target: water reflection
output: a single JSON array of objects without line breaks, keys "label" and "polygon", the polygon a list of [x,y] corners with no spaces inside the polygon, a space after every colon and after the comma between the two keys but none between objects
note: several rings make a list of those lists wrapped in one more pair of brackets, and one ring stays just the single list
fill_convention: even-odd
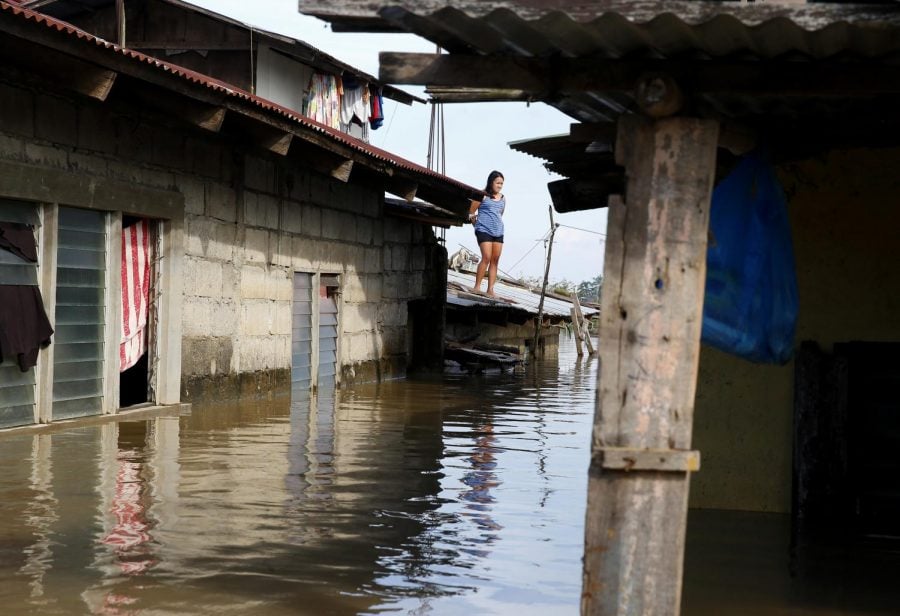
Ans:
[{"label": "water reflection", "polygon": [[[524,373],[438,378],[358,386],[329,396],[287,391],[267,399],[197,406],[190,417],[113,424],[46,435],[0,440],[0,604],[9,614],[381,614],[573,614],[578,612],[586,483],[597,361],[577,359],[565,345],[560,359],[529,367]],[[850,613],[864,605],[876,613],[896,597],[888,583],[878,587],[880,596],[864,593],[873,585],[842,571],[827,588],[815,586],[815,597],[788,576],[787,537],[777,517],[757,518],[712,512],[690,512],[684,614],[795,613],[810,605],[824,613]],[[885,556],[881,578],[895,579],[896,563]]]}]

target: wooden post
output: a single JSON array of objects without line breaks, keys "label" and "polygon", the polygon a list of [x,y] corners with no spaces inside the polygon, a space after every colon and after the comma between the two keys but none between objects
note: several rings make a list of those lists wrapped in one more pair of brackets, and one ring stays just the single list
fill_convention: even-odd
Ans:
[{"label": "wooden post", "polygon": [[115,7],[116,5],[116,18],[117,40],[118,46],[124,48],[126,45],[126,17],[124,0],[116,0]]},{"label": "wooden post", "polygon": [[544,301],[547,287],[550,267],[553,243],[556,229],[559,226],[553,222],[553,207],[549,205],[550,224],[550,234],[544,275],[535,324],[535,329],[531,351],[531,356],[536,356],[540,332],[542,325],[542,317]]},{"label": "wooden post", "polygon": [[574,333],[577,354],[578,358],[583,356],[582,344],[583,334],[577,311],[574,305],[570,310]]},{"label": "wooden post", "polygon": [[699,469],[699,454],[690,450],[702,314],[710,201],[719,125],[713,120],[670,118],[655,121],[636,116],[620,117],[616,147],[617,162],[625,167],[627,179],[627,207],[618,199],[610,199],[599,337],[600,375],[589,478],[582,603],[582,614],[671,616],[680,610],[683,555],[690,471]]},{"label": "wooden post", "polygon": [[584,317],[577,294],[576,292],[573,296],[573,306],[585,344],[588,354],[591,356],[595,355],[595,350],[592,342],[590,338],[590,333],[586,323],[586,319]]}]

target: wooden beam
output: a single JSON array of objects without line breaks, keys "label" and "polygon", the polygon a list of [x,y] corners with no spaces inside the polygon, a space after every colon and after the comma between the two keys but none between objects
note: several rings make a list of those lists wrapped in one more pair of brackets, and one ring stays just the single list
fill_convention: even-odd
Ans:
[{"label": "wooden beam", "polygon": [[428,87],[425,91],[433,101],[443,103],[499,102],[506,101],[529,101],[533,99],[533,95],[522,90],[510,89],[485,89]]},{"label": "wooden beam", "polygon": [[611,199],[608,218],[599,342],[601,367],[590,464],[585,540],[582,614],[614,614],[678,615],[680,607],[684,544],[690,471],[695,468],[690,448],[702,318],[709,214],[719,128],[715,121],[679,118],[652,121],[633,115],[620,118],[616,158],[627,170],[627,209],[619,198]]},{"label": "wooden beam", "polygon": [[134,40],[129,42],[129,48],[137,50],[188,51],[247,51],[251,49],[250,42],[240,42],[226,41],[222,42],[214,41],[195,41],[173,40]]},{"label": "wooden beam", "polygon": [[601,208],[606,207],[609,197],[613,195],[621,195],[624,191],[624,174],[620,172],[608,172],[597,174],[589,178],[576,178],[557,180],[547,184],[555,210],[560,213]]},{"label": "wooden beam", "polygon": [[543,100],[561,94],[574,94],[586,92],[633,93],[642,77],[650,73],[680,83],[686,94],[734,94],[811,97],[830,96],[841,97],[870,96],[880,94],[900,94],[900,66],[863,64],[848,62],[783,62],[720,60],[707,61],[539,58],[515,56],[490,56],[381,52],[379,78],[390,83],[461,88],[523,90]]},{"label": "wooden beam", "polygon": [[112,89],[117,77],[117,73],[111,70],[107,70],[85,63],[79,63],[77,72],[67,71],[61,71],[54,75],[54,80],[72,90],[90,98],[100,101],[105,101]]},{"label": "wooden beam", "polygon": [[415,198],[418,190],[418,183],[411,180],[403,179],[395,177],[387,182],[385,186],[386,191],[403,199],[411,203]]}]

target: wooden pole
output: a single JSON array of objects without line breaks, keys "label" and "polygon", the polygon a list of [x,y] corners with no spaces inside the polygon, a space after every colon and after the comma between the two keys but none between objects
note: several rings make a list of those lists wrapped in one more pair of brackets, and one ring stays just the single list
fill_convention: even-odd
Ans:
[{"label": "wooden pole", "polygon": [[676,615],[680,608],[684,542],[690,473],[699,469],[699,453],[690,450],[702,314],[710,200],[714,174],[718,126],[715,121],[684,118],[651,120],[633,115],[620,117],[616,146],[616,161],[625,167],[627,179],[627,207],[617,197],[610,200],[599,338],[600,374],[589,477],[582,602],[582,614],[625,615]]},{"label": "wooden pole", "polygon": [[126,20],[124,0],[116,0],[115,6],[116,10],[117,42],[118,46],[124,48],[126,45]]},{"label": "wooden pole", "polygon": [[577,356],[582,358],[583,354],[582,346],[583,334],[577,312],[575,307],[573,306],[570,310],[571,317],[574,331]]},{"label": "wooden pole", "polygon": [[592,342],[590,338],[590,333],[586,323],[577,294],[576,292],[573,297],[573,308],[576,314],[576,317],[579,323],[579,328],[583,337],[588,354],[591,356],[595,355],[595,350]]},{"label": "wooden pole", "polygon": [[553,217],[553,208],[550,204],[549,211],[551,225],[544,277],[539,301],[537,317],[535,323],[535,330],[531,350],[531,355],[536,357],[540,331],[542,324],[542,314],[549,274],[553,243],[555,232],[558,225],[554,224]]}]

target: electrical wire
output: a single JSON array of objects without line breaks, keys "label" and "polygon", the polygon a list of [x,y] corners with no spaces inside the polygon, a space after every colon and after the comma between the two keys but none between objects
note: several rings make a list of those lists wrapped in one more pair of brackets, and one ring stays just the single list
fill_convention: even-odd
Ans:
[{"label": "electrical wire", "polygon": [[568,228],[598,235],[605,238],[607,234],[596,231],[572,226],[571,225],[559,224],[560,227]]},{"label": "electrical wire", "polygon": [[[544,236],[537,240],[535,240],[535,244],[509,269],[513,269],[520,263],[542,242],[546,241],[552,230],[553,229],[548,229],[544,235]],[[505,272],[505,274],[510,275]]]}]

